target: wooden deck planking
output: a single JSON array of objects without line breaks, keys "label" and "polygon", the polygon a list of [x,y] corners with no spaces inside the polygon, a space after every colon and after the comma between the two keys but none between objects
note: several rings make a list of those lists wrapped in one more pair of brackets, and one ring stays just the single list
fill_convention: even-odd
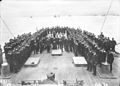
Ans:
[{"label": "wooden deck planking", "polygon": [[97,76],[93,76],[92,73],[86,70],[86,67],[75,67],[73,63],[72,64],[73,59],[72,58],[74,55],[71,53],[69,53],[63,52],[63,55],[61,56],[53,56],[49,53],[43,52],[43,54],[39,54],[40,58],[41,56],[40,60],[41,60],[37,67],[32,67],[34,68],[29,67],[25,68],[23,66],[22,70],[11,79],[12,81],[17,83],[21,81],[22,80],[42,80],[46,78],[46,74],[49,72],[54,72],[56,76],[56,80],[60,83],[62,83],[63,80],[74,81],[75,81],[77,77],[78,80],[83,80],[85,81],[85,85],[83,86],[94,86],[95,83],[104,82],[108,83],[109,85],[110,86],[117,86],[118,84],[118,79],[116,80],[111,80],[113,79],[110,80],[102,79]]}]

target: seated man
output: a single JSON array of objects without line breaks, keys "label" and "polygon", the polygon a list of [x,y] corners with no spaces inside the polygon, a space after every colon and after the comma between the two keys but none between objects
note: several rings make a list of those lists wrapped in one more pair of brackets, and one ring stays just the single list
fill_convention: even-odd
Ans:
[{"label": "seated man", "polygon": [[43,82],[41,83],[46,84],[57,84],[57,81],[55,81],[55,74],[51,72],[51,74],[50,72],[47,76],[47,79],[43,80]]}]

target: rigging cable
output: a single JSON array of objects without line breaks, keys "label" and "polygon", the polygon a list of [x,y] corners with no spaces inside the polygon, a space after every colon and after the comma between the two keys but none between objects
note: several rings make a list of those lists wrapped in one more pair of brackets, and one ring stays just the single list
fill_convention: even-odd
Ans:
[{"label": "rigging cable", "polygon": [[4,20],[0,15],[0,17],[2,21],[5,25],[12,36],[14,37],[14,36],[7,24],[6,24]]},{"label": "rigging cable", "polygon": [[111,0],[109,7],[105,15],[105,18],[103,22],[102,26],[100,30],[100,34],[101,33],[104,27],[104,25],[107,19],[107,17],[111,8],[113,0]]}]

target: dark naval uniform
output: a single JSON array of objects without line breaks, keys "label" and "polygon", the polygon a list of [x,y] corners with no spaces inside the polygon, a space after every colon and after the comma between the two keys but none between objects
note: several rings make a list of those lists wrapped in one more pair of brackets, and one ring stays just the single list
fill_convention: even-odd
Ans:
[{"label": "dark naval uniform", "polygon": [[112,53],[110,51],[107,58],[107,61],[110,65],[110,72],[112,72],[112,64],[114,60],[114,57]]}]

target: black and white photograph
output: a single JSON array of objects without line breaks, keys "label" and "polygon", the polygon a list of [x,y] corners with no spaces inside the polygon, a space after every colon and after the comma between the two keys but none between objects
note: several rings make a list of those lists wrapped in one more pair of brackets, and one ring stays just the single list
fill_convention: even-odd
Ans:
[{"label": "black and white photograph", "polygon": [[0,86],[120,86],[120,0],[0,0]]}]

